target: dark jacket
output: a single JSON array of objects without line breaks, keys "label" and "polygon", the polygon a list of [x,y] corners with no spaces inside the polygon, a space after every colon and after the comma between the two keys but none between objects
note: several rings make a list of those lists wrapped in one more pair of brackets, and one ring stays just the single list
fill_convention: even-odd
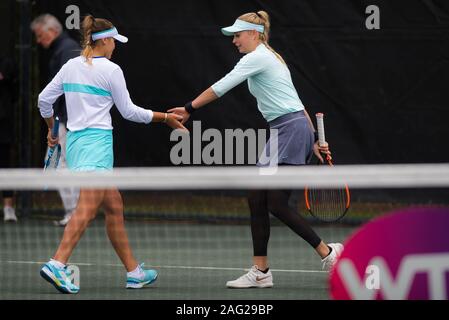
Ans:
[{"label": "dark jacket", "polygon": [[17,69],[13,60],[7,57],[0,57],[0,72],[2,75],[0,78],[0,143],[12,143],[14,136],[14,110],[16,101],[18,97],[17,88]]},{"label": "dark jacket", "polygon": [[[60,36],[53,41],[49,49],[50,49],[51,57],[49,63],[49,82],[51,81],[61,68],[67,61],[80,55],[81,48],[77,42],[71,38],[64,32]],[[55,102],[54,107],[55,116],[59,116],[60,120],[66,124],[67,118],[67,114],[64,96],[62,96]]]}]

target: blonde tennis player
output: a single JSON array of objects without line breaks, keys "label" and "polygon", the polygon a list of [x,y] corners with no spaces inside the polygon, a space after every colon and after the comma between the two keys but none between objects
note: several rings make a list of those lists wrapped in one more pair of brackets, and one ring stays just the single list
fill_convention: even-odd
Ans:
[{"label": "blonde tennis player", "polygon": [[[182,116],[184,121],[188,120],[190,114],[199,108],[217,99],[247,79],[250,92],[256,97],[259,110],[268,123],[271,129],[278,129],[277,164],[282,165],[304,165],[309,161],[313,153],[323,162],[320,152],[329,153],[328,146],[320,146],[314,139],[314,127],[293,85],[289,69],[281,56],[271,48],[268,43],[270,27],[269,15],[263,10],[256,13],[248,13],[238,17],[233,25],[222,29],[223,34],[227,36],[233,36],[233,41],[239,52],[245,54],[230,73],[183,107],[173,108],[168,111]],[[343,249],[342,245],[338,243],[325,244],[321,239],[301,216],[288,206],[291,190],[258,190],[250,192],[248,200],[251,214],[251,228],[253,243],[253,266],[249,272],[235,280],[226,282],[228,288],[268,288],[273,286],[273,277],[268,265],[267,248],[270,235],[270,228],[269,211],[313,247],[322,260],[323,268],[329,270],[332,266]],[[267,142],[266,149],[270,146],[271,142]],[[266,154],[265,149],[262,154]]]},{"label": "blonde tennis player", "polygon": [[[179,121],[183,117],[173,114],[155,112],[135,106],[130,99],[122,69],[110,60],[115,48],[115,40],[125,43],[129,40],[120,34],[110,21],[88,15],[83,21],[83,50],[80,57],[69,60],[40,94],[38,104],[41,115],[48,125],[49,133],[47,137],[49,146],[55,145],[58,141],[50,136],[53,125],[53,104],[60,95],[65,94],[68,119],[67,126],[70,131],[67,136],[67,161],[69,169],[77,171],[90,171],[113,170],[113,141],[110,109],[115,104],[122,116],[127,119],[138,123],[163,122],[175,129],[187,130]],[[62,240],[53,258],[41,268],[40,275],[62,293],[77,293],[80,289],[68,279],[66,264],[74,249],[89,224],[95,217],[100,206],[104,207],[107,234],[117,254],[127,270],[126,288],[140,288],[154,282],[157,277],[157,271],[144,269],[142,264],[138,264],[132,253],[124,224],[122,197],[117,189],[92,189],[82,188],[78,204],[75,212],[65,229]]]}]

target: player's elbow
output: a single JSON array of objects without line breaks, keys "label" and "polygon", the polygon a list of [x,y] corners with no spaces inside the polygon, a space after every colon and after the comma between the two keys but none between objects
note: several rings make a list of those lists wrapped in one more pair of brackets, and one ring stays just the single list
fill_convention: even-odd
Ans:
[{"label": "player's elbow", "polygon": [[218,85],[212,85],[210,88],[212,93],[218,98],[222,97],[227,91],[225,88]]},{"label": "player's elbow", "polygon": [[44,101],[44,96],[42,92],[38,95],[38,106],[40,107]]},{"label": "player's elbow", "polygon": [[121,112],[122,117],[127,120],[131,120],[132,121],[135,117],[135,112],[132,110],[126,110]]},{"label": "player's elbow", "polygon": [[133,112],[131,110],[127,109],[128,110],[123,110],[119,113],[123,116],[122,117],[128,120],[132,117]]},{"label": "player's elbow", "polygon": [[45,100],[41,93],[38,98],[38,107],[43,118],[49,118],[53,116],[53,111],[52,104]]}]

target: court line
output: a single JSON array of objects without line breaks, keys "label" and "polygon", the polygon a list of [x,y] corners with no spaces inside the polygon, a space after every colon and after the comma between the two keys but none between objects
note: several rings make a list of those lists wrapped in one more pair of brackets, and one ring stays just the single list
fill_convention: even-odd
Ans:
[{"label": "court line", "polygon": [[[182,269],[205,270],[209,270],[232,271],[248,271],[249,269],[242,268],[222,267],[212,267],[190,266],[169,266],[147,265],[151,268],[170,269]],[[274,272],[299,273],[327,273],[327,271],[317,270],[304,270],[300,269],[298,270],[276,269],[270,269]],[[123,267],[123,264],[100,264],[77,262],[75,262],[68,265],[87,266],[96,266],[119,267]],[[8,260],[6,261],[0,261],[0,263],[19,264],[37,264],[42,265],[48,262],[34,261],[20,261]]]}]

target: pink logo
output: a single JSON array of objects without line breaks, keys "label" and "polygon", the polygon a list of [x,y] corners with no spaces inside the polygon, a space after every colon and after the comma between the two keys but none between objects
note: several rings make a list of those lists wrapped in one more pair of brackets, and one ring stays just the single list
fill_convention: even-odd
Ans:
[{"label": "pink logo", "polygon": [[425,208],[417,208],[394,212],[374,220],[361,228],[347,241],[343,252],[334,268],[330,278],[330,291],[332,299],[361,299],[365,300],[382,299],[449,299],[449,209]]}]

